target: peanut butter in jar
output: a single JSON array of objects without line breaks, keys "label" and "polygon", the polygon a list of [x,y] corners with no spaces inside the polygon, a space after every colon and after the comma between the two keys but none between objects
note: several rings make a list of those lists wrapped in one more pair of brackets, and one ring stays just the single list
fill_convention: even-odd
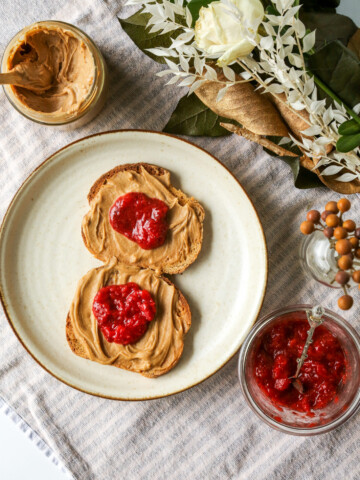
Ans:
[{"label": "peanut butter in jar", "polygon": [[14,37],[6,48],[2,62],[2,72],[16,71],[25,87],[7,85],[3,88],[11,104],[25,117],[42,124],[75,128],[83,125],[91,120],[99,113],[105,102],[107,91],[107,71],[105,62],[99,50],[89,37],[80,30],[72,25],[56,21],[45,21],[36,23],[25,28]]}]

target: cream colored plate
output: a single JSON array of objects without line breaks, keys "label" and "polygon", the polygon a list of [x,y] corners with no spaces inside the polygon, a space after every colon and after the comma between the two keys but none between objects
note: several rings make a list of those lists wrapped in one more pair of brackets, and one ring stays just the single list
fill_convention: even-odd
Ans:
[{"label": "cream colored plate", "polygon": [[[247,195],[234,177],[213,157],[203,150],[185,141],[165,134],[137,131],[119,131],[96,135],[71,144],[48,159],[31,175],[17,193],[5,217],[0,238],[0,289],[8,318],[19,339],[35,359],[52,374],[69,385],[92,394],[118,399],[146,399],[170,395],[195,385],[210,376],[225,364],[236,352],[256,319],[263,300],[267,278],[267,255],[263,231],[256,213]],[[154,379],[82,359],[72,353],[65,340],[65,320],[79,278],[90,269],[99,265],[83,245],[80,230],[82,218],[88,209],[87,194],[94,180],[118,164],[145,162],[162,166],[172,172],[172,183],[200,201],[206,211],[203,248],[197,260],[183,275],[172,276],[173,281],[183,292],[189,303],[192,313],[192,326],[185,340],[184,353],[177,366],[164,376]]]}]

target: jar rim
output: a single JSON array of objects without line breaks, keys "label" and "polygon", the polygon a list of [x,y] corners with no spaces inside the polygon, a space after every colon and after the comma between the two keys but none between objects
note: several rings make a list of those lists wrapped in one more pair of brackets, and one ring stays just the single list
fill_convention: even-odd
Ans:
[{"label": "jar rim", "polygon": [[[312,436],[326,433],[336,428],[344,423],[357,412],[360,407],[360,387],[347,409],[335,419],[326,424],[312,427],[298,427],[287,425],[276,420],[265,413],[254,400],[247,386],[245,371],[245,367],[247,358],[254,340],[259,333],[274,320],[285,314],[305,311],[313,308],[313,305],[305,304],[296,304],[280,308],[273,311],[261,318],[254,326],[245,340],[241,348],[238,361],[238,375],[242,391],[246,401],[252,410],[268,425],[273,428],[284,433],[299,436]],[[360,337],[354,328],[342,317],[329,309],[324,308],[326,316],[330,318],[346,332],[347,336],[351,338],[356,347],[359,356],[360,358]]]}]

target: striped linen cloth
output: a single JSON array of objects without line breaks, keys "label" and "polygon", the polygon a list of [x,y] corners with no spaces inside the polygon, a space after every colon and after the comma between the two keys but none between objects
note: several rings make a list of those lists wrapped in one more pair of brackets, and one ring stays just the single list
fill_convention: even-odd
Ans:
[{"label": "striped linen cloth", "polygon": [[[118,402],[92,397],[64,385],[45,372],[22,348],[1,311],[0,318],[0,394],[42,438],[77,478],[82,480],[139,479],[207,479],[286,480],[359,479],[359,447],[360,443],[359,414],[334,432],[319,437],[303,438],[287,436],[271,429],[255,416],[246,404],[239,387],[235,357],[216,374],[205,382],[181,394],[148,402]],[[110,97],[102,113],[89,125],[70,133],[61,132],[26,121],[11,108],[4,95],[0,95],[0,211],[1,217],[19,186],[41,161],[61,147],[84,136],[109,129],[134,128],[162,130],[183,92],[175,87],[164,87],[164,80],[154,76],[161,67],[141,53],[121,29],[116,14],[126,17],[130,10],[114,0],[66,0],[59,2],[48,0],[2,0],[0,4],[0,49],[3,50],[10,38],[23,26],[39,19],[58,19],[73,23],[86,31],[100,47],[106,58],[111,74]],[[282,161],[270,157],[254,144],[234,136],[217,139],[196,138],[191,140],[216,156],[237,176],[255,204],[265,231],[269,252],[269,283],[262,314],[284,305],[295,303],[319,303],[336,310],[338,292],[324,287],[305,277],[301,271],[298,258],[299,235],[298,226],[308,209],[341,197],[325,189],[301,191],[294,188],[290,170]],[[344,315],[359,330],[359,307]],[[360,201],[353,196],[354,217],[360,218]]]}]

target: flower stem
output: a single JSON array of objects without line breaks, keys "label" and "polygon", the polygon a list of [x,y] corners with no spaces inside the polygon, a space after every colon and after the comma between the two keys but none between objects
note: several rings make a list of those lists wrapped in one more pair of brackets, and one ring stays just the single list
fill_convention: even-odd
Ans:
[{"label": "flower stem", "polygon": [[[301,0],[295,0],[293,6],[295,7],[299,5],[300,1]],[[296,18],[299,18],[299,10],[296,14]]]}]

